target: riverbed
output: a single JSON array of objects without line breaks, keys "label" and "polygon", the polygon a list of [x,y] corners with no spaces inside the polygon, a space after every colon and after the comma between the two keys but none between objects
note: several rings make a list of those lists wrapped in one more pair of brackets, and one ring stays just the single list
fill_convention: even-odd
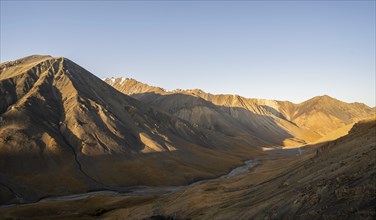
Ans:
[{"label": "riverbed", "polygon": [[[168,194],[191,187],[200,184],[221,179],[226,179],[233,178],[241,174],[249,172],[250,169],[256,166],[260,163],[259,160],[246,160],[242,166],[234,168],[231,171],[224,175],[211,179],[200,180],[192,183],[188,185],[178,186],[164,186],[160,187],[152,186],[144,186],[130,187],[123,190],[125,191],[106,190],[96,191],[77,194],[68,195],[60,196],[52,196],[44,198],[37,202],[50,201],[69,201],[85,199],[85,198],[97,196],[128,196],[147,195],[164,194]],[[0,208],[5,208],[18,205],[23,205],[21,204],[12,204],[8,205],[0,206]]]}]

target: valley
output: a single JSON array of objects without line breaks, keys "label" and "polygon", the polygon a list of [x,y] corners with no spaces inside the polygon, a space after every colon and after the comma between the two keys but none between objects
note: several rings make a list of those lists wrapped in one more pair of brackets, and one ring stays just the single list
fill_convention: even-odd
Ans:
[{"label": "valley", "polygon": [[[45,200],[32,204],[27,204],[6,208],[1,210],[5,217],[31,218],[37,213],[38,219],[48,219],[54,217],[60,217],[72,219],[111,219],[115,218],[134,219],[160,218],[171,219],[226,219],[233,217],[240,219],[260,219],[269,218],[288,219],[292,217],[302,219],[313,219],[323,216],[334,218],[371,218],[375,215],[373,198],[376,194],[375,182],[375,163],[372,159],[376,154],[375,138],[376,126],[375,120],[369,120],[358,123],[349,134],[335,141],[309,146],[308,152],[296,157],[282,157],[261,161],[261,163],[247,172],[230,178],[219,178],[212,180],[204,181],[174,190],[164,190],[121,195],[117,194],[104,193],[100,195],[94,193],[89,196],[64,200]],[[353,146],[362,146],[357,148]]]},{"label": "valley", "polygon": [[374,213],[376,191],[375,182],[376,132],[375,109],[360,103],[346,103],[326,95],[318,96],[297,104],[287,101],[248,98],[231,94],[211,94],[199,89],[169,91],[127,78],[110,78],[102,80],[67,58],[35,55],[0,64],[0,218],[9,219],[96,219],[265,219],[374,218]]}]

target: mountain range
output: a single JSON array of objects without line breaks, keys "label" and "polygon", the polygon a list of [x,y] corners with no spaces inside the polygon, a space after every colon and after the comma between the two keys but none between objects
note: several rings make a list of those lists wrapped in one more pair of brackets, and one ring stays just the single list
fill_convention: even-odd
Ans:
[{"label": "mountain range", "polygon": [[347,133],[351,126],[359,120],[375,116],[375,110],[361,103],[346,103],[327,96],[319,96],[298,104],[282,101],[246,98],[238,95],[214,95],[198,89],[169,91],[126,78],[113,78],[102,80],[67,58],[35,55],[0,64],[0,204],[20,203],[36,201],[44,197],[100,190],[110,190],[127,191],[129,187],[146,186],[176,186],[188,184],[199,180],[217,177],[242,164],[243,160],[266,157],[270,154],[265,148],[280,149],[289,146],[298,146],[336,138]]},{"label": "mountain range", "polygon": [[193,125],[217,131],[229,136],[233,136],[252,135],[263,140],[270,145],[294,145],[312,142],[321,138],[342,127],[373,115],[375,110],[361,103],[346,103],[333,98],[326,95],[322,96],[318,96],[298,104],[287,101],[268,100],[262,99],[247,98],[237,95],[214,95],[203,91],[199,89],[167,91],[161,88],[148,85],[129,78],[108,78],[103,80],[123,93],[131,96],[145,103],[149,104],[189,122]]}]

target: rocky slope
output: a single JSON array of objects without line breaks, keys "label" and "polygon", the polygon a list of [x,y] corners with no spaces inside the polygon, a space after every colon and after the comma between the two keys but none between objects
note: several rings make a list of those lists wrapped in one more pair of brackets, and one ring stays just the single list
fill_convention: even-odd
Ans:
[{"label": "rocky slope", "polygon": [[[166,204],[159,202],[157,207],[161,207],[159,214],[167,216],[178,216],[182,218],[201,219],[295,219],[373,219],[376,215],[375,208],[376,184],[376,164],[375,160],[376,154],[376,122],[374,118],[372,120],[364,121],[356,124],[351,130],[349,134],[337,140],[316,146],[314,150],[300,157],[284,160],[284,165],[280,165],[282,161],[275,160],[267,161],[247,175],[232,180],[215,182],[194,187],[161,200]],[[112,212],[113,216],[117,216],[124,211]]]},{"label": "rocky slope", "polygon": [[61,218],[90,219],[152,219],[308,219],[372,219],[376,217],[375,207],[376,185],[376,161],[376,119],[367,120],[357,123],[346,136],[331,142],[318,144],[305,149],[306,153],[298,157],[260,160],[261,164],[244,174],[233,178],[212,180],[196,184],[171,194],[155,194],[116,196],[96,196],[74,201],[47,201],[2,209],[3,216],[7,218],[28,218],[35,217],[39,219]]},{"label": "rocky slope", "polygon": [[173,116],[159,111],[135,99],[121,93],[70,60],[61,57],[31,56],[15,61],[0,64],[0,187],[1,203],[28,201],[48,195],[66,194],[91,190],[140,185],[174,185],[185,184],[199,178],[209,178],[220,174],[241,163],[243,159],[259,154],[259,150],[254,147],[263,144],[256,139],[244,141],[224,136],[217,132],[195,127],[185,121]]},{"label": "rocky slope", "polygon": [[370,115],[374,115],[374,111],[364,105],[343,103],[329,97],[318,97],[300,104],[266,100],[248,99],[234,95],[212,95],[199,90],[175,91],[169,92],[157,87],[151,87],[133,80],[121,79],[113,79],[109,80],[118,91],[83,68],[66,58],[45,56],[32,56],[0,64],[0,204],[35,201],[42,197],[54,195],[64,195],[102,189],[125,190],[131,186],[142,186],[183,185],[200,179],[218,176],[241,164],[242,160],[263,157],[262,147],[280,145],[299,145],[316,140],[335,129]]},{"label": "rocky slope", "polygon": [[[284,113],[285,117],[291,120],[301,127],[310,129],[315,131],[321,135],[325,135],[345,125],[349,125],[350,124],[369,117],[375,116],[375,110],[361,103],[346,103],[330,97],[326,95],[316,97],[294,106],[294,108],[290,109],[283,106],[281,108]],[[289,109],[289,111],[285,110]]]},{"label": "rocky slope", "polygon": [[166,91],[162,88],[150,86],[132,79],[124,78],[109,78],[104,80],[118,90],[142,101],[179,117],[189,122],[194,125],[219,131],[226,135],[230,135],[244,136],[251,135],[262,139],[272,145],[298,145],[307,142],[315,141],[339,128],[365,118],[375,115],[375,111],[371,108],[363,104],[357,103],[346,103],[327,96],[318,96],[299,104],[295,104],[287,101],[281,101],[245,98],[237,95],[214,95],[198,89]]}]

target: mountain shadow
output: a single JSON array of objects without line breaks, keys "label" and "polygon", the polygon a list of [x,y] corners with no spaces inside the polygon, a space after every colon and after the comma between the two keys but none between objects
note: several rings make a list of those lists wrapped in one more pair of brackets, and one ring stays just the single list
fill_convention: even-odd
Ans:
[{"label": "mountain shadow", "polygon": [[255,139],[265,143],[259,146],[279,146],[283,145],[287,139],[294,139],[299,140],[299,138],[290,133],[289,128],[300,129],[295,124],[288,121],[274,109],[269,106],[266,110],[273,113],[269,114],[258,114],[242,107],[234,107],[217,105],[200,97],[187,94],[176,93],[168,94],[161,94],[153,92],[133,94],[131,96],[144,102],[150,104],[163,111],[178,117],[189,122],[194,126],[218,132],[224,135],[240,139],[247,143],[251,143]]},{"label": "mountain shadow", "polygon": [[30,201],[50,195],[65,195],[99,189],[118,188],[143,185],[184,185],[196,179],[209,178],[220,175],[234,167],[241,165],[243,160],[255,157],[263,154],[258,147],[264,142],[257,139],[244,141],[215,131],[196,127],[187,122],[121,93],[72,61],[61,57],[56,58],[47,56],[33,56],[14,61],[0,64],[0,96],[6,102],[1,102],[0,131],[0,203],[5,204],[15,202]]}]

